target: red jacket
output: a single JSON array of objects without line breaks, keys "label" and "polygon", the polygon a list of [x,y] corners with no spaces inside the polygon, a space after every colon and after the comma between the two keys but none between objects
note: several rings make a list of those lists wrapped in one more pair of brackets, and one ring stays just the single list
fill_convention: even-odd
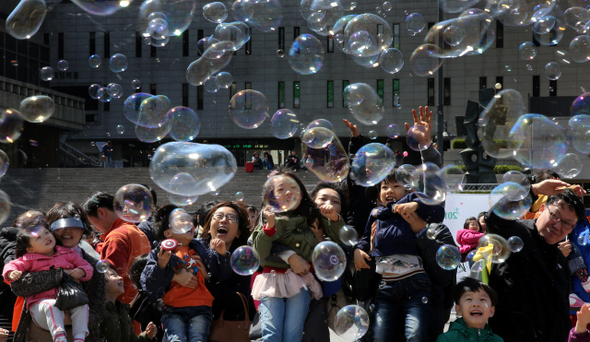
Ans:
[{"label": "red jacket", "polygon": [[467,229],[460,229],[457,233],[457,241],[460,246],[459,250],[461,254],[467,253],[477,247],[479,240],[484,234],[484,233],[479,232]]}]

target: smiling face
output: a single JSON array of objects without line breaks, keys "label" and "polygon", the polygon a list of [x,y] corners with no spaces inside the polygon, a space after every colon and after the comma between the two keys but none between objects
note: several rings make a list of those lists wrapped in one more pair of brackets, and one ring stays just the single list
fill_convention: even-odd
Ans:
[{"label": "smiling face", "polygon": [[455,307],[456,313],[463,318],[468,327],[472,328],[483,329],[487,322],[488,318],[494,316],[495,308],[492,304],[491,298],[486,291],[479,289],[478,291],[472,292],[465,292],[458,303]]},{"label": "smiling face", "polygon": [[63,247],[72,248],[76,246],[80,241],[84,232],[84,230],[80,228],[76,227],[68,227],[60,229],[54,230],[53,233],[60,242]]},{"label": "smiling face", "polygon": [[[566,235],[570,233],[577,222],[577,218],[576,214],[563,200],[559,200],[558,202],[547,205],[546,210],[538,217],[536,224],[536,228],[547,244],[552,245],[556,244],[564,239]],[[559,218],[557,219],[551,218],[553,216]]]},{"label": "smiling face", "polygon": [[237,212],[232,207],[220,207],[212,214],[211,218],[210,229],[211,239],[215,239],[217,238],[223,240],[226,244],[226,246],[230,246],[235,238],[240,236],[239,225],[239,217]]},{"label": "smiling face", "polygon": [[387,182],[383,181],[380,186],[380,190],[379,199],[383,205],[385,205],[390,202],[398,201],[406,195],[406,191],[404,187],[400,184],[396,182]]},{"label": "smiling face", "polygon": [[468,229],[472,231],[476,231],[479,232],[479,226],[477,221],[473,220],[470,220],[468,224]]},{"label": "smiling face", "polygon": [[29,239],[29,244],[30,246],[26,249],[28,253],[36,253],[45,255],[49,256],[54,254],[54,250],[56,243],[54,235],[47,229],[43,227],[34,232]]},{"label": "smiling face", "polygon": [[106,296],[108,300],[115,301],[116,298],[125,292],[123,278],[117,274],[116,270],[109,268],[105,274],[106,288]]},{"label": "smiling face", "polygon": [[301,200],[301,190],[299,186],[296,181],[291,178],[287,176],[280,175],[274,177],[273,182],[273,194],[278,207],[285,211],[298,208]]},{"label": "smiling face", "polygon": [[485,218],[486,217],[482,216],[479,218],[479,222],[481,226],[481,232],[485,233],[487,230],[487,226],[485,222]]},{"label": "smiling face", "polygon": [[334,189],[328,188],[324,188],[317,192],[314,202],[319,207],[325,204],[332,205],[336,213],[340,215],[341,209],[341,199],[338,193]]}]

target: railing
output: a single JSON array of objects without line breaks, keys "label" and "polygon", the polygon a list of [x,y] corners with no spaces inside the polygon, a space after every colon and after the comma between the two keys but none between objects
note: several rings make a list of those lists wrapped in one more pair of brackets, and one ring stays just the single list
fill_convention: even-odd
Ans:
[{"label": "railing", "polygon": [[462,192],[476,193],[488,193],[492,191],[495,187],[499,185],[500,184],[494,183],[471,183],[469,184],[463,184],[461,193]]},{"label": "railing", "polygon": [[60,150],[72,158],[86,165],[97,167],[102,166],[102,162],[91,157],[78,150],[72,146],[64,142],[60,142]]}]

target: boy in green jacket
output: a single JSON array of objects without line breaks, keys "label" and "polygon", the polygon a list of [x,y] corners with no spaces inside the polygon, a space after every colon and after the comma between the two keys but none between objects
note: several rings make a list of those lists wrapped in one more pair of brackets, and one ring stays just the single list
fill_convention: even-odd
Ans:
[{"label": "boy in green jacket", "polygon": [[472,278],[467,278],[456,284],[453,290],[453,297],[456,304],[455,310],[459,318],[451,324],[449,329],[446,333],[439,335],[436,342],[473,342],[477,341],[496,342],[503,342],[504,340],[497,335],[492,333],[487,323],[488,319],[494,315],[495,307],[497,296],[496,292],[486,284]]}]

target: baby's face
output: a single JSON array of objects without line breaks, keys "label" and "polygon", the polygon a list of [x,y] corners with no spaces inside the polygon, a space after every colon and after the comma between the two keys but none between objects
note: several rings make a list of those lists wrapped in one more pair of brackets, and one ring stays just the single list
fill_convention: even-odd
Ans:
[{"label": "baby's face", "polygon": [[383,205],[387,205],[387,203],[397,201],[404,197],[406,195],[406,191],[404,187],[400,184],[396,182],[382,182],[380,186],[380,192],[379,199]]},{"label": "baby's face", "polygon": [[463,317],[464,320],[468,327],[472,328],[483,329],[487,323],[488,319],[494,315],[495,308],[492,304],[491,299],[486,291],[480,289],[475,292],[466,292],[461,298],[459,302],[455,307],[457,314]]},{"label": "baby's face", "polygon": [[294,209],[298,207],[300,203],[301,199],[301,190],[299,186],[295,181],[290,178],[286,176],[277,176],[274,181],[273,188],[273,193],[276,200],[281,208],[285,208],[287,210]]},{"label": "baby's face", "polygon": [[117,274],[116,270],[109,268],[105,274],[106,288],[106,292],[113,295],[113,297],[117,297],[125,292],[123,278]]}]

